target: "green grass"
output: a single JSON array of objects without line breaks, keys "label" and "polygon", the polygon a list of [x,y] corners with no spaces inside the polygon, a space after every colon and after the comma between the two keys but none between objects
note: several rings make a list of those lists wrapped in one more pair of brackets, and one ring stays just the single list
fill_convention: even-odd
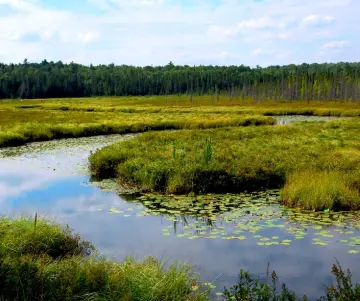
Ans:
[{"label": "green grass", "polygon": [[96,252],[91,256],[88,251],[95,251],[89,242],[82,241],[79,236],[73,233],[66,227],[64,228],[54,223],[41,219],[36,222],[26,218],[14,219],[0,218],[0,241],[1,245],[0,262],[0,300],[7,300],[147,300],[205,300],[208,290],[200,289],[197,278],[191,271],[190,267],[185,265],[173,264],[166,268],[163,262],[160,262],[153,258],[148,258],[141,261],[135,261],[131,258],[127,258],[122,262],[117,262],[100,257]]},{"label": "green grass", "polygon": [[194,96],[193,101],[189,101],[189,96],[184,95],[180,96],[124,97],[107,97],[72,99],[55,99],[0,102],[0,147],[21,145],[32,141],[42,141],[63,138],[93,136],[106,134],[143,132],[153,130],[217,128],[227,126],[237,126],[275,124],[271,116],[282,115],[346,116],[360,116],[360,107],[357,103],[315,102],[308,104],[301,102],[289,103],[279,102],[255,102],[235,98],[231,101],[225,96],[221,96],[217,102],[210,96]]},{"label": "green grass", "polygon": [[275,120],[271,117],[255,115],[217,114],[172,113],[164,114],[139,113],[139,114],[111,112],[110,113],[100,112],[67,111],[25,110],[0,110],[0,147],[21,145],[29,142],[53,140],[51,139],[82,137],[109,134],[117,134],[136,133],[150,131],[181,129],[194,129],[215,128],[229,126],[246,126],[255,125],[274,124]]},{"label": "green grass", "polygon": [[83,256],[88,255],[96,249],[88,242],[82,240],[79,235],[73,234],[68,227],[62,227],[56,224],[43,219],[38,219],[30,220],[26,217],[14,219],[4,217],[0,219],[0,256],[12,255],[17,256],[29,254],[46,254],[53,258],[77,256]]},{"label": "green grass", "polygon": [[[213,192],[218,193],[283,187],[293,174],[310,169],[320,172],[338,172],[344,174],[353,174],[353,180],[355,184],[360,166],[360,141],[357,137],[360,129],[360,119],[334,121],[326,123],[301,123],[285,126],[269,126],[241,128],[229,128],[167,132],[146,133],[131,140],[121,142],[98,151],[90,157],[90,166],[93,174],[102,178],[117,176],[120,184],[133,186],[145,191],[153,191],[179,194],[192,192],[201,193]],[[329,209],[358,209],[358,203],[354,198],[350,207],[348,198],[340,199],[340,205],[335,197]],[[313,203],[307,203],[308,207],[299,202],[287,203],[309,209],[320,209],[324,206],[317,206]],[[305,186],[311,191],[318,186],[306,181]],[[322,182],[329,186],[332,180]],[[352,193],[358,188],[348,188]],[[315,173],[317,177],[323,176]]]},{"label": "green grass", "polygon": [[[127,258],[122,262],[117,262],[103,258],[96,254],[91,255],[84,251],[84,244],[86,251],[91,244],[84,241],[66,227],[65,228],[44,219],[34,220],[26,218],[13,219],[1,218],[0,223],[1,227],[0,242],[3,248],[7,248],[7,252],[0,252],[0,299],[5,301],[22,300],[48,300],[52,301],[75,300],[84,300],[175,301],[204,301],[209,299],[209,289],[200,282],[189,266],[174,263],[166,268],[164,263],[150,257],[138,262],[131,258]],[[223,290],[223,300],[307,300],[306,297],[299,298],[283,284],[278,291],[278,276],[273,271],[270,281],[261,281],[250,276],[249,272],[241,271],[238,283],[228,289]],[[345,272],[339,264],[333,266],[332,272],[337,282],[326,289],[326,295],[318,299],[323,301],[342,300],[358,300],[360,293],[360,288],[358,284],[353,284],[350,272]],[[56,255],[52,251],[56,249]]]},{"label": "green grass", "polygon": [[332,172],[322,171],[305,171],[291,175],[290,175],[284,188],[282,191],[282,198],[284,203],[291,207],[299,207],[303,209],[322,210],[326,209],[339,210],[343,209],[350,210],[358,210],[360,207],[360,198],[359,187],[355,184],[359,179],[359,174],[355,174],[355,175],[331,171]]},{"label": "green grass", "polygon": [[[277,122],[270,116],[283,115],[346,116],[360,116],[360,104],[351,102],[313,102],[309,104],[302,102],[253,102],[234,97],[231,101],[223,94],[218,101],[207,95],[203,97],[197,96],[190,102],[188,96],[183,96],[115,97],[13,101],[0,103],[0,147],[21,145],[30,142],[66,138],[113,134],[137,133],[158,131],[159,133],[147,133],[141,137],[105,149],[91,157],[91,169],[95,175],[102,178],[117,176],[121,184],[134,187],[146,191],[157,191],[165,193],[208,192],[234,192],[283,187],[292,174],[306,170],[338,172],[343,173],[356,172],[360,161],[359,144],[356,139],[359,128],[359,119],[334,121],[326,124],[320,122],[311,124],[305,123],[283,127],[273,126]],[[284,202],[304,208],[320,210],[324,205],[315,206],[302,198],[297,200],[293,195],[292,200],[288,197]],[[346,200],[339,207],[357,209],[357,203],[350,207]],[[330,209],[339,206],[335,195],[328,204],[333,204]],[[185,132],[168,133],[160,132],[166,130],[190,130]],[[348,191],[358,190],[351,186]]]}]

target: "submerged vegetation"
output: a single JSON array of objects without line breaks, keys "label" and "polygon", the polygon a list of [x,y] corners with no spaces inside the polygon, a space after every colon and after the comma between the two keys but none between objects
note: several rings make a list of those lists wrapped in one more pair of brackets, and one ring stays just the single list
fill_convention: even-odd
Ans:
[{"label": "submerged vegetation", "polygon": [[[129,257],[120,263],[105,259],[97,255],[93,246],[88,242],[83,241],[79,236],[74,234],[68,229],[42,219],[31,220],[27,218],[21,218],[13,220],[6,218],[0,218],[0,241],[1,245],[0,260],[0,300],[127,300],[206,300],[207,290],[201,290],[196,278],[188,266],[182,266],[174,264],[165,269],[164,264],[152,258],[137,262]],[[89,251],[95,252],[92,256]]]}]

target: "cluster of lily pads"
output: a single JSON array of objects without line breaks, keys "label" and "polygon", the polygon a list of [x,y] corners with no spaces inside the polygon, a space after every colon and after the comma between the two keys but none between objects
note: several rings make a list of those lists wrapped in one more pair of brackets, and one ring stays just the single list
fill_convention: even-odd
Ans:
[{"label": "cluster of lily pads", "polygon": [[360,234],[360,212],[306,212],[288,208],[279,204],[279,191],[273,190],[268,192],[236,194],[212,195],[167,196],[150,194],[141,196],[133,200],[135,207],[121,211],[115,208],[110,208],[110,213],[121,214],[125,217],[136,216],[160,215],[169,222],[162,230],[162,235],[167,236],[175,235],[180,238],[187,238],[191,240],[200,239],[246,240],[254,239],[257,245],[267,247],[279,245],[288,246],[297,241],[307,239],[315,246],[326,246],[330,243],[339,242],[350,247],[349,254],[360,254],[360,236],[355,236]]}]

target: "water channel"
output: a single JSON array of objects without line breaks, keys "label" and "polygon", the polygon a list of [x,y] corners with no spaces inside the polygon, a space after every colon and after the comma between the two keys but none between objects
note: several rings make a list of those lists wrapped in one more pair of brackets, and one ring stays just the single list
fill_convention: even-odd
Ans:
[{"label": "water channel", "polygon": [[[254,275],[264,278],[268,264],[289,287],[300,294],[306,294],[311,298],[322,295],[326,286],[332,281],[330,270],[336,259],[346,268],[351,268],[355,281],[360,281],[359,261],[360,257],[360,214],[302,213],[290,210],[278,204],[276,191],[254,195],[249,194],[239,195],[201,196],[202,205],[186,211],[173,205],[165,206],[154,206],[152,201],[137,200],[133,197],[102,189],[91,183],[87,167],[87,159],[90,152],[121,139],[131,139],[132,135],[126,136],[111,135],[113,136],[72,139],[30,144],[22,147],[0,149],[0,211],[2,215],[16,216],[23,215],[33,216],[36,212],[41,216],[50,218],[62,224],[67,224],[86,239],[92,241],[103,255],[120,260],[130,255],[140,259],[150,255],[170,261],[174,260],[191,264],[206,282],[212,282],[217,286],[216,291],[235,283],[240,268],[248,270]],[[209,200],[214,204],[221,204],[218,211],[209,205]]]}]

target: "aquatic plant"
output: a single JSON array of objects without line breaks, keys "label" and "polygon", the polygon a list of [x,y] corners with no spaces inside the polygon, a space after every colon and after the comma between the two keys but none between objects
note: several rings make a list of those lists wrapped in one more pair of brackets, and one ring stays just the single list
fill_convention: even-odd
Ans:
[{"label": "aquatic plant", "polygon": [[117,262],[100,257],[95,254],[91,256],[82,250],[92,244],[83,242],[78,235],[72,233],[70,229],[42,219],[38,219],[35,227],[35,220],[23,218],[12,220],[5,218],[0,220],[0,241],[1,245],[0,260],[0,300],[48,300],[52,301],[73,300],[171,300],[191,300],[196,301],[205,300],[208,292],[208,288],[202,288],[198,281],[197,277],[191,270],[189,266],[173,263],[165,269],[165,263],[149,257],[140,262],[128,257],[122,262]]},{"label": "aquatic plant", "polygon": [[[252,277],[248,271],[240,270],[238,283],[229,288],[225,288],[223,292],[224,300],[229,301],[259,300],[266,301],[301,301],[310,300],[305,296],[301,297],[297,297],[295,293],[288,289],[287,285],[282,283],[280,291],[278,289],[278,277],[275,272],[272,272],[271,277],[271,284]],[[332,266],[332,273],[336,280],[336,285],[332,284],[326,289],[325,296],[320,297],[318,301],[325,301],[360,300],[360,285],[358,284],[353,285],[352,280],[352,276],[350,271],[344,271],[338,262]]]},{"label": "aquatic plant", "polygon": [[[331,209],[358,209],[358,201],[360,160],[359,143],[356,132],[360,129],[359,119],[333,121],[326,123],[302,123],[283,126],[236,128],[149,133],[103,148],[90,156],[90,166],[93,173],[101,177],[111,177],[116,176],[121,183],[126,183],[145,191],[156,191],[180,194],[194,192],[230,193],[275,188],[281,188],[288,182],[283,194],[286,204],[314,210]],[[176,143],[176,151],[187,154],[172,161],[169,150]],[[295,179],[299,179],[303,186],[299,186],[298,196],[290,195],[295,188]],[[308,202],[305,196],[315,194],[319,195]],[[313,170],[314,174],[308,173],[302,174],[307,170]],[[160,181],[155,179],[165,179]]]}]

